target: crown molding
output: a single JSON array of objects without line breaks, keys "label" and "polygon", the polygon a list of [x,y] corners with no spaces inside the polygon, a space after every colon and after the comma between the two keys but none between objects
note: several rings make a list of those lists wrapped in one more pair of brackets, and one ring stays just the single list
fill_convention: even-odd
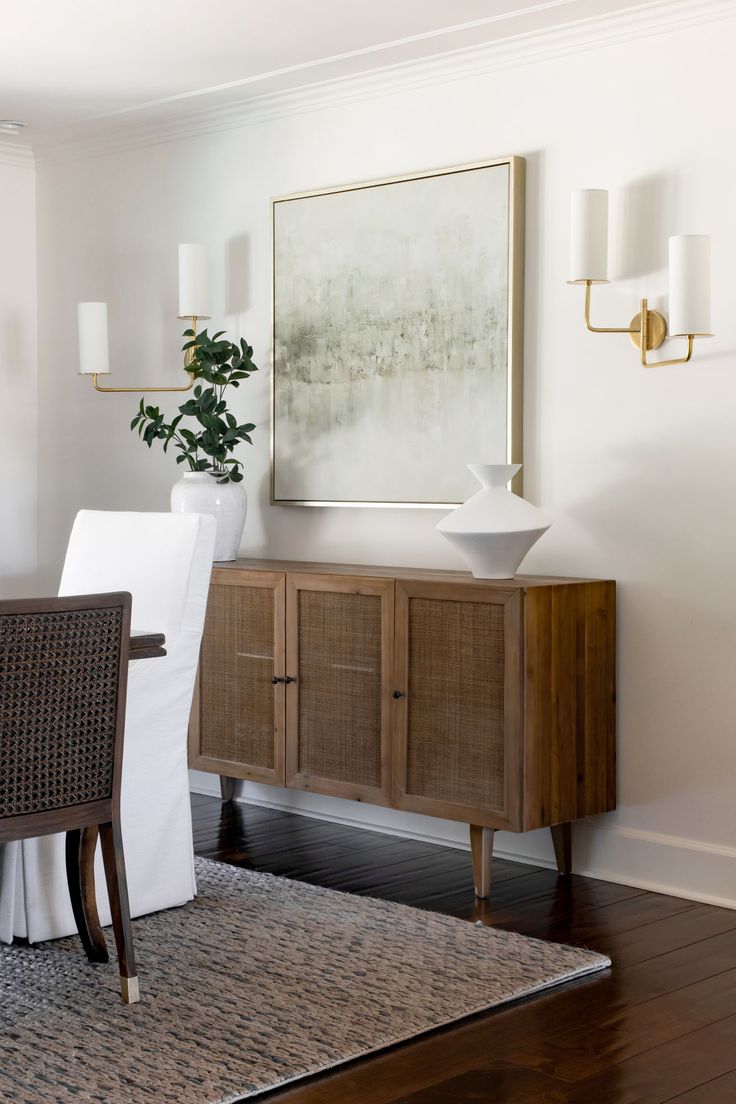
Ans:
[{"label": "crown molding", "polygon": [[36,162],[44,165],[102,156],[161,143],[184,140],[208,134],[263,123],[288,116],[330,108],[553,59],[735,17],[736,0],[655,0],[646,5],[575,21],[564,26],[522,33],[499,41],[449,51],[428,59],[405,61],[356,74],[309,83],[287,90],[254,95],[244,88],[238,100],[179,113],[165,120],[136,121],[131,117],[122,122],[120,116],[96,120],[53,137],[34,147]]},{"label": "crown molding", "polygon": [[21,146],[12,143],[16,140],[12,139],[9,141],[0,140],[0,165],[9,165],[15,167],[20,167],[33,169],[35,162],[33,150],[27,146]]}]

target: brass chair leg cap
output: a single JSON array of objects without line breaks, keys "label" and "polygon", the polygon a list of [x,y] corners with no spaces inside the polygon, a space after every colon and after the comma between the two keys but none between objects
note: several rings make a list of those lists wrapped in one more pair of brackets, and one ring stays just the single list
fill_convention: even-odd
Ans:
[{"label": "brass chair leg cap", "polygon": [[133,1004],[139,1002],[140,998],[139,985],[139,980],[137,976],[127,978],[121,975],[120,979],[122,1000],[127,1004]]}]

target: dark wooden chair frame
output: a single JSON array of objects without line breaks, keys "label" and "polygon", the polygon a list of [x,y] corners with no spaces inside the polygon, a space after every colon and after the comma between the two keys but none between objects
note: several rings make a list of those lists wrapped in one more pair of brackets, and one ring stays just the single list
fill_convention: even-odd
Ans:
[{"label": "dark wooden chair frame", "polygon": [[131,594],[120,592],[59,598],[9,600],[0,602],[0,616],[50,613],[115,608],[122,609],[117,686],[116,716],[111,794],[106,799],[20,815],[0,817],[0,843],[62,832],[66,832],[66,872],[73,911],[84,950],[90,962],[99,963],[109,961],[104,935],[99,920],[95,894],[93,860],[98,838],[100,839],[120,972],[122,998],[125,1003],[134,1003],[140,998],[132,936],[120,819],[120,799],[125,712],[130,640]]}]

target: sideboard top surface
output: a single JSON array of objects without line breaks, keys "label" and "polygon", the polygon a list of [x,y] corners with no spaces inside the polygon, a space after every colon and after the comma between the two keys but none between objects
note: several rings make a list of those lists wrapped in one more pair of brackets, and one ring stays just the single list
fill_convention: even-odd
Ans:
[{"label": "sideboard top surface", "polygon": [[507,589],[525,589],[550,586],[578,584],[601,581],[577,577],[531,576],[518,575],[511,579],[494,580],[474,578],[469,572],[454,570],[313,562],[293,560],[276,560],[252,558],[241,558],[234,561],[213,563],[213,579],[220,572],[250,571],[342,575],[381,578],[393,578],[401,580],[417,580],[460,583],[487,587],[492,586]]}]

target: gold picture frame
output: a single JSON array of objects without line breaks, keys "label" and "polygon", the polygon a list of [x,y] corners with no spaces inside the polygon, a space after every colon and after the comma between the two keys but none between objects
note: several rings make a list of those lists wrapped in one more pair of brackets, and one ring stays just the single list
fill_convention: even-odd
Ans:
[{"label": "gold picture frame", "polygon": [[[483,460],[522,464],[522,371],[524,248],[524,158],[514,156],[287,195],[270,200],[274,272],[271,281],[271,337],[273,352],[270,386],[270,501],[274,506],[345,506],[452,509],[472,492],[473,478],[465,473],[465,463]],[[402,376],[389,355],[373,367],[371,355],[359,354],[352,361],[342,346],[341,319],[352,319],[344,285],[353,291],[366,279],[366,304],[384,305],[394,294],[391,270],[381,273],[382,253],[364,268],[351,268],[340,254],[342,229],[346,258],[372,249],[391,254],[397,225],[412,249],[422,250],[425,221],[450,256],[458,225],[472,256],[471,272],[481,271],[486,244],[474,236],[473,217],[478,221],[478,233],[494,233],[505,246],[504,285],[490,289],[499,305],[503,299],[502,324],[488,334],[488,358],[493,338],[504,355],[504,363],[490,365],[505,397],[491,408],[496,431],[492,447],[466,457],[456,455],[454,465],[438,457],[437,477],[445,480],[448,467],[467,481],[450,495],[432,494],[433,471],[426,470],[427,495],[362,495],[363,487],[402,469],[417,485],[417,476],[400,456],[381,455],[382,469],[374,472],[365,430],[342,425],[345,410],[360,423],[359,395],[369,394],[375,405],[387,375],[394,388],[410,395],[403,407],[408,421],[414,412],[413,393],[422,402],[429,368],[402,346],[404,323],[401,301],[395,346],[408,365]],[[495,316],[486,307],[473,311],[458,300],[445,310],[451,322],[463,311],[474,320],[472,378],[482,401],[491,401],[483,391],[477,358],[484,353],[482,319]],[[402,216],[412,217],[414,203],[424,203],[416,234],[404,234]],[[463,441],[463,418],[475,412],[471,401],[454,411],[457,439]],[[372,334],[363,304],[362,328],[367,339],[380,341],[385,329],[378,318]],[[484,188],[499,198],[499,212],[486,212],[483,206]],[[469,287],[460,256],[449,258],[458,271],[458,288]],[[333,469],[341,493],[325,493]],[[354,485],[360,492],[350,494],[353,444],[356,452]],[[421,425],[412,427],[414,445],[423,438]],[[336,349],[342,373],[333,370],[331,352]],[[432,378],[435,395],[442,386],[435,366]],[[387,296],[374,294],[382,277]],[[338,394],[342,403],[336,418],[332,409]],[[521,472],[514,480],[513,490],[521,492]],[[490,261],[501,272],[500,251]],[[388,453],[398,435],[395,428],[387,443]],[[397,284],[406,283],[400,269],[396,272]],[[338,331],[325,337],[335,320]],[[401,194],[393,185],[409,185]],[[498,442],[503,424],[506,442]],[[390,414],[397,417],[395,399]]]}]

